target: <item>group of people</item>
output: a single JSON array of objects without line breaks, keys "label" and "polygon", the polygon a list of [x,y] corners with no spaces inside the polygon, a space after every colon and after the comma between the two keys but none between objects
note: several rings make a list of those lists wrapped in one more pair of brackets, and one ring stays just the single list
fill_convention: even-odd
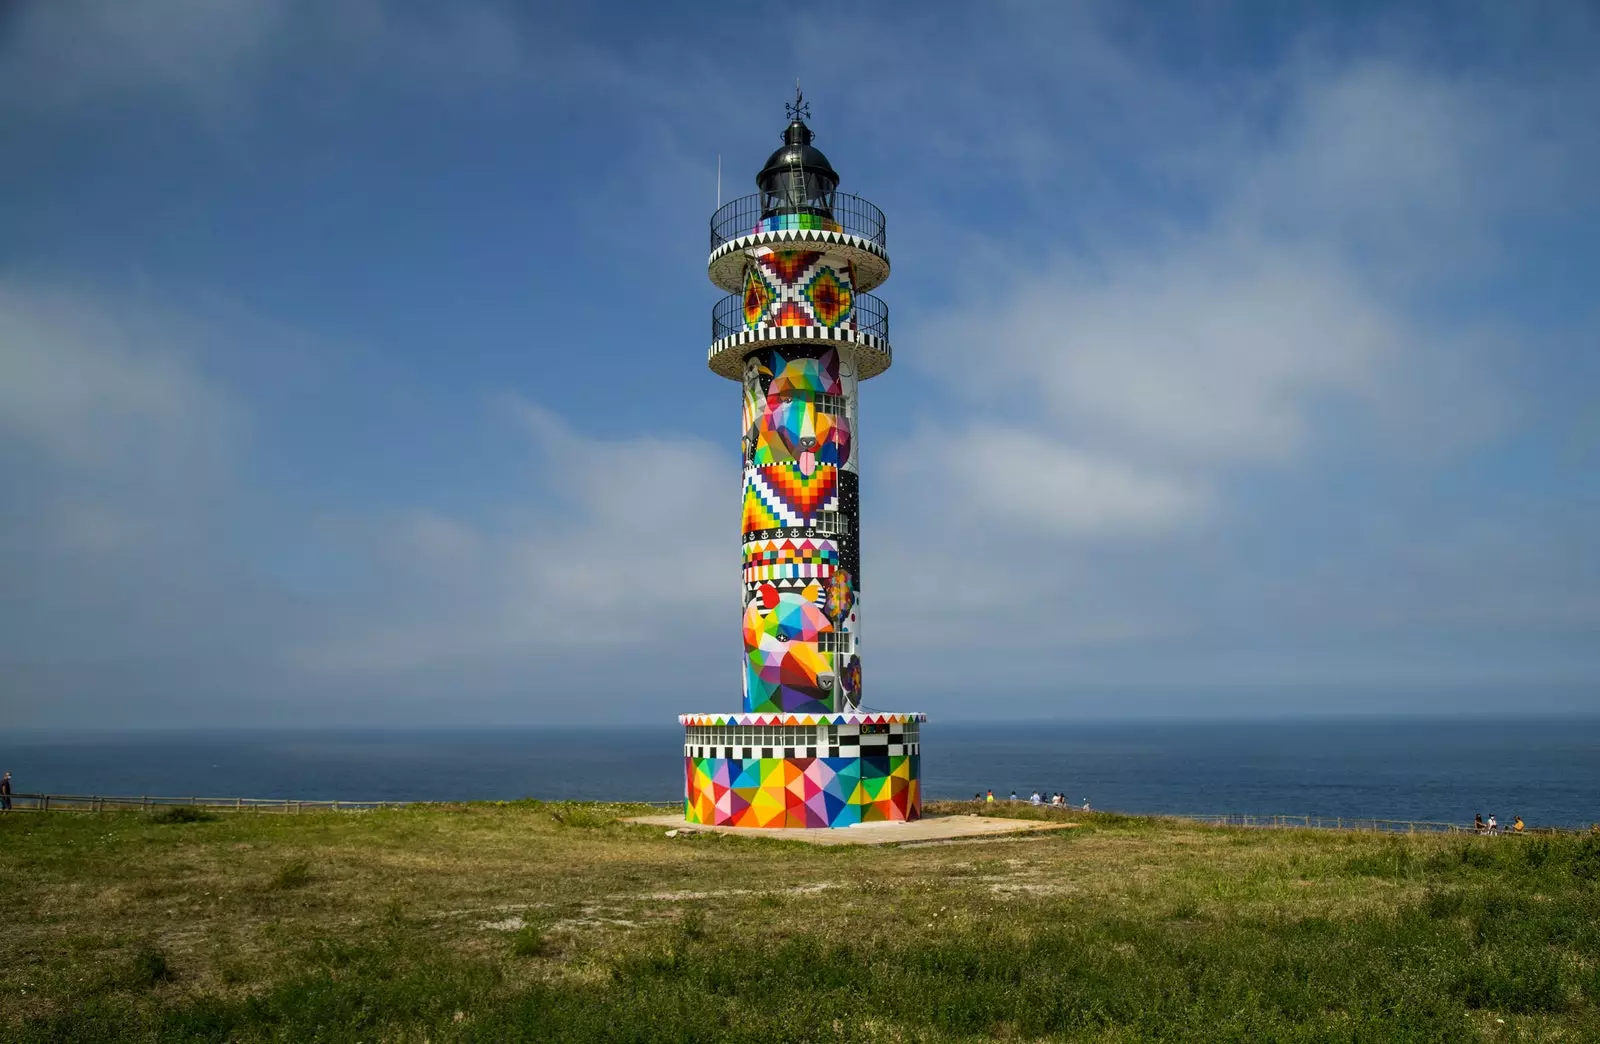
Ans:
[{"label": "group of people", "polygon": [[[1064,793],[1060,792],[1053,793],[1046,798],[1040,791],[1034,791],[1029,799],[1029,803],[1033,805],[1048,805],[1054,807],[1078,807],[1070,805]],[[994,804],[996,800],[993,790],[975,794],[973,801],[988,804]],[[1081,806],[1081,810],[1087,812],[1092,810],[1089,801],[1086,797]],[[1017,792],[1012,790],[1009,800],[1014,803],[1019,800]]]},{"label": "group of people", "polygon": [[[1476,833],[1481,834],[1497,835],[1501,832],[1496,816],[1492,813],[1486,821],[1481,814],[1475,814],[1474,821],[1474,829]],[[1519,815],[1515,817],[1509,831],[1520,834],[1526,830],[1523,818]]]}]

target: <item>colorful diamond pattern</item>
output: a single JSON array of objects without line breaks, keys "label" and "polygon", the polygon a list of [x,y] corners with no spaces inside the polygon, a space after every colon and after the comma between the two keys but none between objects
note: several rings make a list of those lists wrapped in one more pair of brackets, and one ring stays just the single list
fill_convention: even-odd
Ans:
[{"label": "colorful diamond pattern", "polygon": [[780,327],[853,327],[854,280],[852,264],[815,251],[768,251],[756,255],[747,267],[744,282],[744,320],[747,330],[762,325]]},{"label": "colorful diamond pattern", "polygon": [[827,327],[836,327],[849,318],[853,304],[853,296],[850,286],[840,280],[832,268],[822,267],[806,286],[804,293],[818,324]]},{"label": "colorful diamond pattern", "polygon": [[760,324],[768,308],[778,295],[776,290],[771,286],[755,266],[747,267],[743,304],[743,317],[746,328],[751,329]]}]

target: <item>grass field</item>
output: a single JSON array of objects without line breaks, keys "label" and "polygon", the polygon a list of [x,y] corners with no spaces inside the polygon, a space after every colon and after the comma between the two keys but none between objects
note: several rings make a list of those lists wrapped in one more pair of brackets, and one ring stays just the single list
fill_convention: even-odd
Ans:
[{"label": "grass field", "polygon": [[1083,827],[1017,839],[895,848],[833,847],[662,831],[616,822],[628,807],[515,803],[308,815],[223,814],[199,820],[131,813],[0,815],[0,1040],[34,1041],[971,1040],[1600,1040],[1600,839],[1393,837],[1306,831],[1243,831],[1077,813]]}]

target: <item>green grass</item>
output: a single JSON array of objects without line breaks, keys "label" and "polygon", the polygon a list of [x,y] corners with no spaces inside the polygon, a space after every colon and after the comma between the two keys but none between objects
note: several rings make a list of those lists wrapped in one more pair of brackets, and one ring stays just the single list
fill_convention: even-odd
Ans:
[{"label": "green grass", "polygon": [[680,834],[618,822],[641,808],[520,802],[363,813],[231,814],[178,826],[135,813],[0,816],[0,1040],[18,1041],[1096,1040],[1600,1040],[1600,839],[1393,837],[1303,831],[1248,831],[1028,808],[1025,815],[1076,819],[1079,829],[1009,839],[913,848],[816,847],[762,838]]}]

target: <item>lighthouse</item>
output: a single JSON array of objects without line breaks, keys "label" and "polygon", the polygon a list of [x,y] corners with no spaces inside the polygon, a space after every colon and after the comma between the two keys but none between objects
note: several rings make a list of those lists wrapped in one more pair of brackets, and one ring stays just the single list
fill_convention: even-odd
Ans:
[{"label": "lighthouse", "polygon": [[836,827],[920,818],[920,726],[925,714],[871,710],[864,701],[862,550],[859,535],[859,385],[891,367],[887,306],[870,293],[890,276],[884,214],[866,199],[838,191],[839,175],[814,143],[809,110],[797,89],[782,140],[756,176],[757,192],[719,206],[710,221],[709,278],[728,295],[714,305],[708,364],[713,373],[738,383],[741,391],[740,596],[742,708],[738,711],[684,714],[685,816],[690,823],[762,827]]}]

